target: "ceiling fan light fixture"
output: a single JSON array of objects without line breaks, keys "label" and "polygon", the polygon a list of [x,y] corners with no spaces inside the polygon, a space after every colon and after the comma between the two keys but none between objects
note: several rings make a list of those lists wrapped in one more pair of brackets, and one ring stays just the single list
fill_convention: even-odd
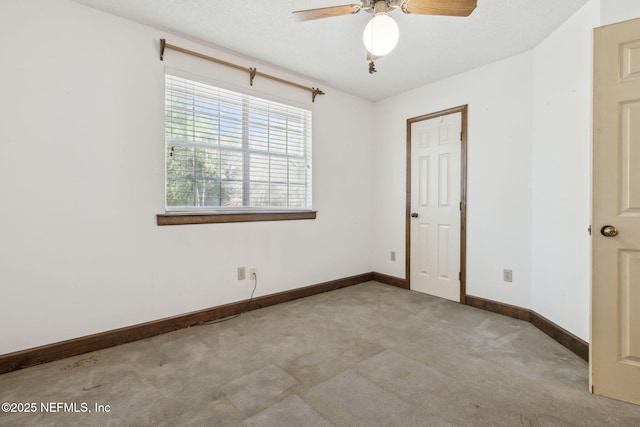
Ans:
[{"label": "ceiling fan light fixture", "polygon": [[381,57],[391,52],[397,44],[399,39],[399,28],[395,21],[386,13],[381,12],[375,14],[365,28],[363,35],[363,42],[368,52],[375,57]]}]

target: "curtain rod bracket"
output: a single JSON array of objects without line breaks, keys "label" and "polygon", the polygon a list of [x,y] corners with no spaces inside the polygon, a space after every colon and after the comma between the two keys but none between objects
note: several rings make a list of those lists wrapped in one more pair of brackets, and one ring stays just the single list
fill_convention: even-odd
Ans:
[{"label": "curtain rod bracket", "polygon": [[318,88],[312,88],[312,103],[315,102],[315,99],[317,95],[325,95],[325,93],[321,90]]},{"label": "curtain rod bracket", "polygon": [[249,68],[250,80],[250,85],[253,86],[253,81],[257,73],[257,68]]},{"label": "curtain rod bracket", "polygon": [[160,60],[163,61],[164,54],[166,42],[166,39],[160,39]]}]

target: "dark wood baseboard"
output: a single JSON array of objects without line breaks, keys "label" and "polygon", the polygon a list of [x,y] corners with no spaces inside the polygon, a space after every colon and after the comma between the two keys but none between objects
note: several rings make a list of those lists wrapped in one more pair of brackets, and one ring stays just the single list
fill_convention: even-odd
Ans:
[{"label": "dark wood baseboard", "polygon": [[372,273],[373,277],[372,280],[385,284],[397,287],[404,289],[409,289],[408,283],[405,279],[401,279],[397,277],[384,274],[375,272]]},{"label": "dark wood baseboard", "polygon": [[0,355],[0,374],[9,372],[44,363],[62,359],[139,340],[239,314],[244,311],[249,311],[317,294],[350,286],[373,280],[374,273],[366,273],[358,275],[255,298],[251,301],[245,300],[202,310],[148,322],[55,343],[11,353]]},{"label": "dark wood baseboard", "polygon": [[531,311],[523,308],[503,303],[485,299],[469,295],[466,295],[465,304],[471,306],[510,317],[529,322],[531,317]]},{"label": "dark wood baseboard", "polygon": [[531,311],[531,317],[530,322],[539,329],[587,362],[589,361],[589,344],[583,340],[544,317],[533,311]]},{"label": "dark wood baseboard", "polygon": [[589,362],[589,344],[578,337],[547,319],[534,311],[515,306],[478,297],[466,295],[466,305],[467,305],[521,320],[527,321],[584,360]]}]

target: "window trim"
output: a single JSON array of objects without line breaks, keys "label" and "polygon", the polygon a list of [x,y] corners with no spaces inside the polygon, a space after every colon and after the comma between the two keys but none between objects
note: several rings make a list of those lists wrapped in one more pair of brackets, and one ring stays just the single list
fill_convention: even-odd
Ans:
[{"label": "window trim", "polygon": [[317,211],[311,210],[305,210],[301,211],[263,212],[239,212],[231,213],[225,212],[215,213],[175,214],[177,213],[167,214],[157,214],[157,226],[178,225],[188,225],[199,224],[222,223],[251,222],[266,221],[301,220],[315,220]]}]

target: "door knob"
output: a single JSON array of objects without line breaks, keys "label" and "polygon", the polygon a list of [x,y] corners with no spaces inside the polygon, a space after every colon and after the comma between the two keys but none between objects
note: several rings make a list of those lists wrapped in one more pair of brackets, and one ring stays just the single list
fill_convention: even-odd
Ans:
[{"label": "door knob", "polygon": [[601,229],[600,231],[603,236],[608,237],[614,237],[618,235],[618,229],[611,225],[604,225]]},{"label": "door knob", "polygon": [[414,218],[418,218],[418,216],[419,216],[417,212],[413,212],[412,214],[411,212],[411,217]]}]

